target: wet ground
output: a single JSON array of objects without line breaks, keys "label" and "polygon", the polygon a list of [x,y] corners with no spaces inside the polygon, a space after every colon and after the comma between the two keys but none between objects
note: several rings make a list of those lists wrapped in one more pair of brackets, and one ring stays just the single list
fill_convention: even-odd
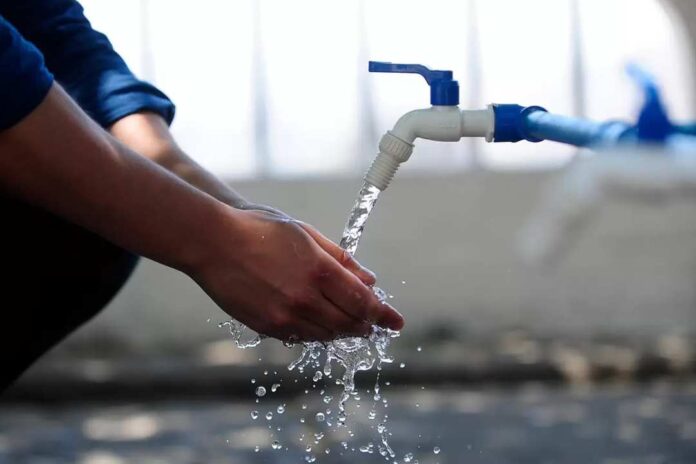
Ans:
[{"label": "wet ground", "polygon": [[[69,404],[46,406],[23,404],[0,404],[0,464],[76,463],[83,464],[158,463],[178,464],[249,463],[305,463],[315,457],[317,463],[401,463],[409,452],[419,464],[471,463],[500,464],[515,463],[696,464],[696,383],[655,382],[650,384],[572,388],[532,385],[511,389],[493,387],[472,389],[416,387],[401,389],[386,386],[387,407],[379,406],[374,421],[368,417],[374,403],[370,394],[364,393],[360,409],[352,405],[348,428],[335,431],[335,398],[326,405],[317,391],[297,397],[282,397],[282,385],[275,394],[270,391],[256,405],[251,384],[248,397],[234,400],[173,401],[132,404],[120,403]],[[397,456],[387,462],[376,449],[379,439],[376,429],[387,413],[391,444]],[[332,410],[324,422],[316,422],[316,412]],[[359,451],[373,442],[372,453]],[[252,420],[251,411],[259,410],[259,419]],[[327,391],[336,397],[338,386]],[[271,421],[264,418],[268,412],[274,413]],[[285,412],[277,414],[280,405],[285,405]],[[272,380],[258,383],[270,387]],[[277,439],[280,449],[271,446]]]}]

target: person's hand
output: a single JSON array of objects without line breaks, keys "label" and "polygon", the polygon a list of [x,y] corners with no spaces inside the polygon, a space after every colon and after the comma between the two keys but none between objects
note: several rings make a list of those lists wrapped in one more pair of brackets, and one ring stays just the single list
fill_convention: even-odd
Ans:
[{"label": "person's hand", "polygon": [[362,282],[371,287],[376,284],[376,277],[374,273],[360,264],[352,255],[322,234],[315,228],[311,225],[293,218],[282,211],[267,205],[252,203],[245,203],[239,209],[250,211],[263,211],[274,215],[281,219],[295,222],[303,228],[316,242],[320,247],[347,269],[356,275]]},{"label": "person's hand", "polygon": [[[229,214],[231,221],[209,231],[206,237],[209,252],[189,273],[224,311],[259,333],[284,340],[330,340],[342,336],[363,336],[368,334],[373,323],[396,330],[403,326],[403,318],[390,305],[379,301],[368,286],[374,283],[374,276],[365,271],[349,256],[311,228],[277,213],[257,210],[238,210]],[[363,280],[356,276],[364,272]]]}]

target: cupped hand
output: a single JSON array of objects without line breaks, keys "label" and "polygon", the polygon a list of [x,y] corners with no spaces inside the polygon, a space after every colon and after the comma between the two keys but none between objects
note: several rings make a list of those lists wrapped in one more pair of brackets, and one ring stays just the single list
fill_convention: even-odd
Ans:
[{"label": "cupped hand", "polygon": [[263,211],[294,222],[301,226],[317,243],[320,247],[347,269],[356,275],[362,282],[371,287],[376,284],[376,277],[374,273],[360,264],[352,255],[322,234],[315,228],[311,225],[293,218],[282,211],[267,205],[251,203],[247,203],[241,208],[248,211]]},{"label": "cupped hand", "polygon": [[341,336],[366,336],[374,323],[397,330],[403,326],[403,318],[394,308],[378,299],[368,286],[374,284],[374,275],[365,270],[350,256],[311,227],[290,219],[281,213],[256,210],[230,211],[225,220],[207,235],[211,252],[192,270],[191,275],[225,312],[259,333],[284,340],[331,340]]}]

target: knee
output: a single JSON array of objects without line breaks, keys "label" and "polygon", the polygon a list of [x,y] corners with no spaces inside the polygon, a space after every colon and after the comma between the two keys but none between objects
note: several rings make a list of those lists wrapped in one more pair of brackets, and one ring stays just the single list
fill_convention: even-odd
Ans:
[{"label": "knee", "polygon": [[89,264],[82,263],[83,274],[80,279],[85,293],[83,300],[90,311],[98,312],[112,300],[125,285],[132,275],[139,260],[138,256],[107,243],[96,254],[91,256]]}]

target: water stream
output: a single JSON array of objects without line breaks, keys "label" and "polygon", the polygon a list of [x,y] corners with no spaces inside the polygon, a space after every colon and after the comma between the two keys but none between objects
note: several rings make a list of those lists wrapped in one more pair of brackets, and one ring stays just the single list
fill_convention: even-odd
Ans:
[{"label": "water stream", "polygon": [[[383,363],[394,362],[387,352],[391,340],[399,336],[399,332],[374,325],[370,337],[347,337],[328,342],[302,342],[302,351],[299,357],[289,365],[288,369],[303,373],[309,370],[314,370],[313,381],[317,382],[323,377],[331,378],[333,374],[332,368],[335,363],[344,369],[336,383],[341,385],[343,390],[338,401],[338,410],[335,422],[338,428],[346,424],[346,403],[352,397],[359,398],[355,386],[355,376],[357,372],[371,370],[374,366],[378,371],[373,397],[374,403],[369,415],[370,421],[377,418],[376,408],[381,404],[387,406],[387,401],[380,395],[379,374]],[[360,239],[369,215],[378,200],[380,190],[373,186],[365,183],[359,193],[358,198],[351,212],[343,233],[340,246],[352,255],[356,252]],[[251,348],[257,346],[264,337],[250,334],[248,329],[242,324],[236,321],[220,323],[220,327],[228,327],[235,343],[240,348]],[[388,443],[387,417],[386,413],[376,428],[381,442],[376,448],[372,443],[359,448],[361,452],[372,453],[375,449],[386,459],[393,459],[396,455]],[[373,291],[381,301],[387,300],[387,293],[374,286]],[[318,413],[315,420],[323,422],[327,419],[324,413]],[[324,396],[324,402],[328,404],[331,400],[331,396]],[[313,455],[306,456],[313,459]]]}]

